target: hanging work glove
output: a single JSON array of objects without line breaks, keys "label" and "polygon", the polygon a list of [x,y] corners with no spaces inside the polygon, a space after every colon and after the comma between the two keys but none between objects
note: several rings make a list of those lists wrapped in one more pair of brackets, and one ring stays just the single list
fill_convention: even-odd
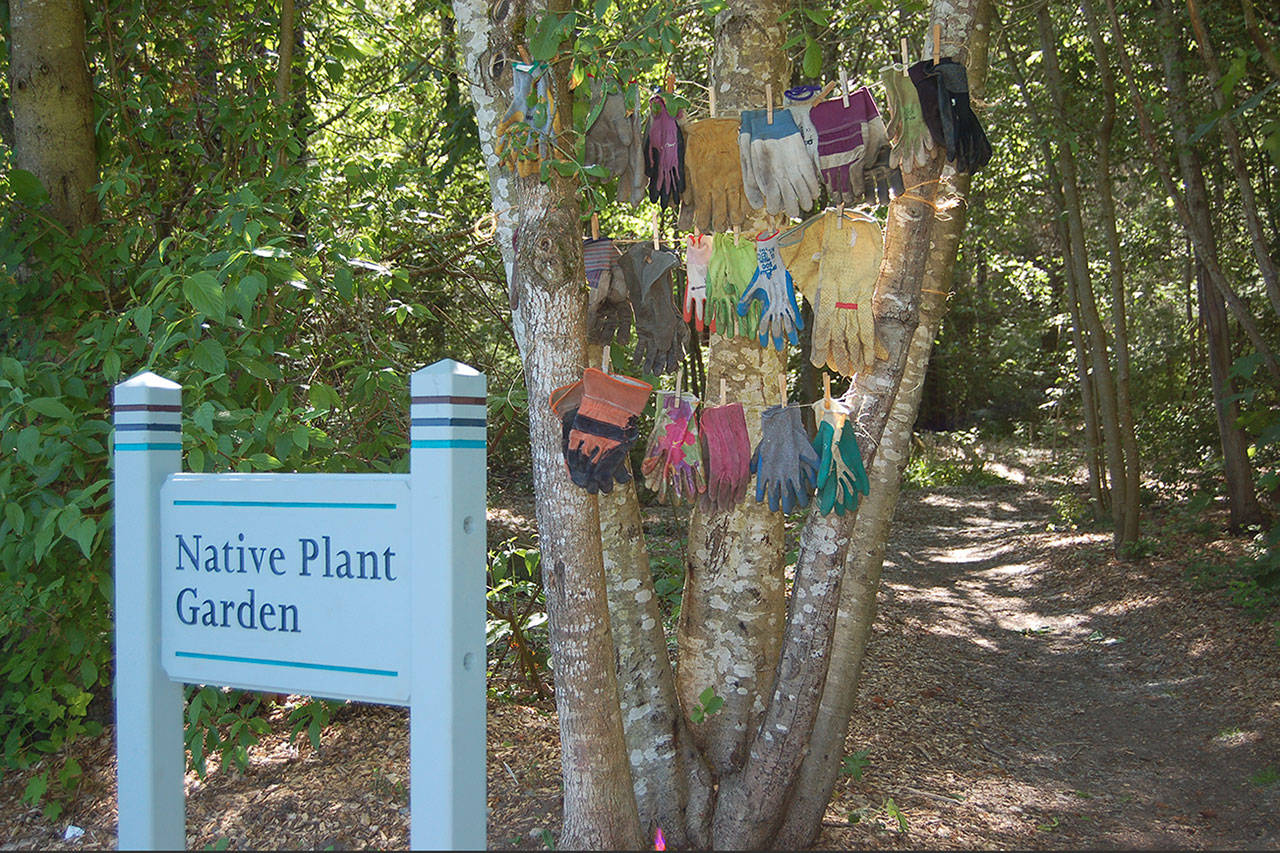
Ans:
[{"label": "hanging work glove", "polygon": [[655,424],[649,440],[641,467],[647,486],[658,495],[659,500],[679,504],[686,500],[692,501],[705,490],[697,423],[694,416],[698,400],[693,394],[660,392],[660,400],[655,417]]},{"label": "hanging work glove", "polygon": [[[637,438],[638,429],[633,427],[623,431],[623,441],[596,464],[590,472],[578,475],[583,479],[582,487],[591,493],[609,493],[614,485],[628,482],[632,479],[626,464],[626,458],[631,446]],[[582,379],[570,385],[555,389],[550,396],[552,411],[562,420],[562,452],[568,468],[569,450],[569,440],[582,398]]]},{"label": "hanging work glove", "polygon": [[599,94],[599,85],[592,85],[596,98],[603,97],[603,105],[599,114],[585,133],[583,166],[598,165],[604,167],[613,178],[621,175],[626,169],[633,140],[631,124],[626,112],[625,97],[620,93]]},{"label": "hanging work glove", "polygon": [[651,99],[652,112],[644,150],[645,173],[649,179],[649,198],[651,202],[659,203],[662,208],[676,207],[685,188],[685,147],[684,136],[677,119],[668,113],[664,100],[658,95]]},{"label": "hanging work glove", "polygon": [[823,212],[784,232],[779,238],[779,252],[787,269],[791,274],[795,291],[804,296],[811,306],[815,306],[817,298],[818,276],[825,222],[827,213]]},{"label": "hanging work glove", "polygon": [[768,408],[762,415],[761,439],[751,458],[750,469],[757,476],[756,501],[763,503],[767,494],[770,510],[790,513],[794,508],[807,506],[815,487],[819,459],[806,434],[798,407],[778,405]]},{"label": "hanging work glove", "polygon": [[611,491],[614,482],[625,483],[630,478],[625,469],[626,456],[637,435],[636,424],[652,390],[651,386],[640,380],[587,368],[581,381],[555,390],[550,399],[552,410],[563,422],[572,413],[562,449],[572,482],[594,493]]},{"label": "hanging work glove", "polygon": [[587,320],[588,342],[603,346],[615,343],[624,344],[629,343],[632,314],[626,279],[620,267],[620,256],[616,247],[611,240],[603,239],[599,241],[587,241],[592,244],[589,250],[584,247],[584,259],[587,259],[588,281],[596,264],[606,264],[597,273],[597,284],[589,293]]},{"label": "hanging work glove", "polygon": [[583,251],[584,265],[588,286],[593,288],[597,286],[602,273],[615,263],[621,254],[611,238],[603,237],[598,239],[584,238],[583,243]]},{"label": "hanging work glove", "polygon": [[945,149],[945,139],[943,129],[943,119],[939,106],[940,100],[939,91],[940,87],[938,71],[930,60],[921,60],[908,68],[909,76],[916,89],[923,120],[928,128],[934,144]]},{"label": "hanging work glove", "polygon": [[864,87],[848,95],[849,106],[845,108],[842,97],[816,104],[810,111],[810,117],[817,131],[819,163],[830,201],[834,204],[852,206],[863,201],[862,162],[866,152],[863,125],[878,113],[868,90]]},{"label": "hanging work glove", "polygon": [[815,170],[819,170],[818,138],[816,129],[809,114],[811,109],[818,101],[817,96],[822,87],[814,85],[803,85],[784,91],[784,106],[791,114],[798,127]]},{"label": "hanging work glove", "polygon": [[671,252],[656,250],[647,242],[633,245],[623,256],[621,264],[635,318],[637,344],[634,357],[646,374],[658,375],[670,372],[678,368],[690,333],[674,303],[671,271],[679,259]]},{"label": "hanging work glove", "polygon": [[[555,113],[554,98],[550,89],[546,64],[539,62],[528,63],[512,62],[513,80],[513,98],[508,110],[497,126],[494,153],[502,163],[523,177],[538,173],[542,159],[547,157]],[[529,100],[532,93],[536,93],[536,100],[531,111]]]},{"label": "hanging work glove", "polygon": [[871,205],[877,204],[888,205],[891,199],[890,188],[896,194],[900,194],[903,189],[901,173],[890,165],[891,149],[883,119],[877,115],[863,125],[865,148],[862,164],[863,172],[864,203]]},{"label": "hanging work glove", "polygon": [[728,231],[735,227],[745,227],[750,217],[750,207],[745,193],[739,159],[738,136],[739,120],[732,118],[708,118],[693,122],[684,129],[686,141],[686,187],[681,203],[680,227],[710,234],[717,231]]},{"label": "hanging work glove", "polygon": [[759,345],[767,348],[771,337],[775,349],[780,352],[788,339],[793,346],[798,344],[797,330],[804,327],[796,300],[791,275],[786,269],[778,252],[778,231],[756,239],[757,269],[750,283],[739,300],[737,310],[739,317],[747,316],[752,299],[761,301],[761,313],[758,330]]},{"label": "hanging work glove", "polygon": [[685,322],[695,321],[696,328],[699,332],[703,331],[706,306],[708,269],[713,247],[713,237],[709,233],[687,236],[688,244],[686,251],[686,286],[683,317]]},{"label": "hanging work glove", "polygon": [[[774,111],[771,125],[766,110],[747,110],[741,114],[741,127],[746,133],[746,146],[743,152],[744,134],[739,134],[740,156],[744,156],[743,175],[747,198],[753,207],[763,207],[770,214],[783,213],[797,219],[803,211],[813,207],[820,194],[821,183],[805,146],[804,140],[791,113],[784,109]],[[748,179],[755,183],[754,197]]]},{"label": "hanging work glove", "polygon": [[821,225],[812,229],[821,231],[822,239],[816,289],[814,294],[810,360],[818,368],[828,368],[847,376],[871,369],[877,356],[872,301],[883,253],[883,239],[878,222],[868,217],[846,213],[843,222],[835,211],[827,211]]},{"label": "hanging work glove", "polygon": [[751,450],[743,408],[739,402],[718,407],[703,408],[699,417],[701,428],[701,443],[706,464],[707,482],[701,501],[701,507],[704,512],[718,512],[727,510],[739,503],[746,493],[751,473],[749,462]]},{"label": "hanging work glove", "polygon": [[834,511],[838,515],[856,511],[860,495],[869,494],[869,481],[864,467],[853,424],[847,419],[850,413],[846,404],[838,400],[819,400],[813,406],[818,427],[813,446],[819,457],[816,485],[819,511],[825,515]]},{"label": "hanging work glove", "polygon": [[949,111],[951,122],[943,122],[944,133],[947,137],[948,159],[954,162],[957,172],[973,173],[985,166],[991,157],[992,149],[979,121],[971,108],[967,78],[964,66],[951,59],[942,59],[938,67],[940,110]]},{"label": "hanging work glove", "polygon": [[755,338],[760,316],[760,306],[753,303],[746,315],[740,317],[737,310],[739,300],[755,274],[757,263],[754,241],[736,239],[733,234],[716,234],[713,239],[713,250],[708,266],[708,279],[707,292],[711,329],[713,333],[728,337],[736,335]]},{"label": "hanging work glove", "polygon": [[887,131],[892,143],[890,166],[910,173],[926,164],[931,157],[934,145],[931,133],[925,124],[917,91],[909,77],[903,74],[901,66],[889,66],[882,71],[881,78],[886,90],[886,103],[890,118]]}]

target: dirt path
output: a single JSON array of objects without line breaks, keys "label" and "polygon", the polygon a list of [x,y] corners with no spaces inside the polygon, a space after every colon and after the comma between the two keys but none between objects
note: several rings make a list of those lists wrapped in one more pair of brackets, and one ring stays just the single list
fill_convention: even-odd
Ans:
[{"label": "dirt path", "polygon": [[[905,494],[897,518],[911,520],[897,529],[885,570],[880,610],[849,750],[871,749],[862,782],[850,781],[829,814],[822,847],[978,846],[1003,848],[1154,847],[1277,848],[1280,840],[1280,657],[1271,628],[1188,586],[1180,559],[1156,557],[1130,565],[1107,559],[1108,536],[1046,532],[1051,507],[1044,496],[1013,486],[978,491]],[[836,828],[858,807],[868,819],[851,828]],[[907,830],[882,806],[889,797],[904,816]]]},{"label": "dirt path", "polygon": [[[1189,555],[1215,545],[1153,517],[1147,528],[1167,552],[1130,565],[1109,559],[1108,536],[1048,530],[1052,509],[1045,494],[1014,486],[904,493],[886,567],[879,611],[847,752],[868,751],[861,778],[842,777],[817,846],[828,848],[1280,848],[1280,654],[1272,625],[1252,622],[1218,593],[1197,592],[1184,577]],[[385,848],[407,846],[407,726],[402,710],[348,705],[315,753],[303,741],[290,746],[281,710],[274,734],[253,750],[247,775],[213,772],[202,782],[188,775],[188,847],[224,843],[233,848]],[[557,835],[560,804],[556,721],[551,703],[520,704],[491,698],[489,720],[490,847],[541,849],[542,829]],[[55,825],[20,802],[24,774],[0,779],[0,849],[114,847],[115,841],[114,764],[110,734],[77,747],[87,775],[81,795]],[[516,529],[530,521],[521,507],[499,511],[492,521]],[[69,822],[87,831],[78,841],[62,840]],[[651,536],[670,519],[653,513]]]}]

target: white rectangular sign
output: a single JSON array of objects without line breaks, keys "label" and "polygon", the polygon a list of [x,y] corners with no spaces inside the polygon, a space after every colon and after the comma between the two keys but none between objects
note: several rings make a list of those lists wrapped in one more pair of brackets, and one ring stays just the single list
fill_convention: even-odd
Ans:
[{"label": "white rectangular sign", "polygon": [[163,668],[172,680],[403,705],[410,701],[410,587],[412,523],[409,475],[363,474],[174,474],[161,489],[160,608]]}]

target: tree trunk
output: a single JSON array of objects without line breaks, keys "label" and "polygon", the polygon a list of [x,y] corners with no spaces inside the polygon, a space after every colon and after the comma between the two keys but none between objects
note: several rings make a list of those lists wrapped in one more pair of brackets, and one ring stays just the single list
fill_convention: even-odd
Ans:
[{"label": "tree trunk", "polygon": [[[575,184],[556,176],[544,185],[536,177],[518,178],[498,164],[493,152],[496,125],[511,96],[510,58],[518,54],[512,32],[522,32],[528,13],[541,10],[519,4],[495,6],[495,18],[489,18],[490,5],[482,0],[457,0],[454,7],[493,198],[493,210],[504,216],[496,238],[506,264],[513,323],[523,362],[528,395],[535,496],[560,728],[565,827],[558,845],[565,848],[639,848],[643,843],[624,738],[600,544],[600,529],[596,498],[571,483],[561,455],[561,425],[547,403],[551,390],[580,378],[585,360],[584,275]],[[558,104],[571,104],[564,64],[556,66],[553,78]]]},{"label": "tree trunk", "polygon": [[1222,77],[1211,42],[1194,0],[1186,0],[1194,33],[1205,65],[1210,90],[1215,108],[1223,114],[1219,125],[1240,194],[1240,203],[1256,260],[1273,310],[1280,316],[1280,277],[1262,228],[1252,184],[1245,162],[1240,140],[1231,117],[1231,104],[1227,103],[1222,87]]},{"label": "tree trunk", "polygon": [[[674,677],[646,546],[641,513],[633,481],[598,497],[602,553],[617,669],[619,699],[640,824],[645,838],[651,838],[659,826],[671,847],[707,846],[712,784],[709,768],[694,748],[677,699]],[[591,364],[600,363],[601,346],[588,346]]]},{"label": "tree trunk", "polygon": [[[888,535],[897,501],[933,343],[951,290],[959,243],[967,220],[969,175],[953,175],[944,181],[943,197],[951,200],[947,218],[934,221],[922,289],[919,323],[912,336],[900,387],[906,390],[895,396],[878,453],[868,470],[871,489],[861,503],[851,540],[859,545],[848,549],[830,655],[829,669],[811,739],[775,845],[781,849],[806,847],[816,839],[842,763],[846,737],[856,698],[865,651],[875,616],[879,582]],[[980,104],[985,87],[992,4],[989,0],[981,0],[968,39],[968,74],[972,99]]]},{"label": "tree trunk", "polygon": [[1174,34],[1171,3],[1164,2],[1159,5],[1159,21],[1163,38],[1161,50],[1169,96],[1168,112],[1186,194],[1186,205],[1193,216],[1200,217],[1207,234],[1207,241],[1195,247],[1197,273],[1213,391],[1221,443],[1224,451],[1224,472],[1227,482],[1232,527],[1236,527],[1261,521],[1261,512],[1254,493],[1251,467],[1244,449],[1246,444],[1236,424],[1239,408],[1225,398],[1232,393],[1229,377],[1231,363],[1230,334],[1225,314],[1219,315],[1221,293],[1207,294],[1203,285],[1210,275],[1207,257],[1217,258],[1217,247],[1211,219],[1211,209],[1199,155],[1191,145],[1187,101],[1187,88],[1181,46]]},{"label": "tree trunk", "polygon": [[1118,232],[1111,166],[1111,146],[1116,114],[1115,86],[1109,55],[1099,27],[1092,0],[1084,0],[1083,9],[1098,65],[1103,95],[1103,118],[1098,130],[1098,155],[1097,172],[1101,218],[1108,248],[1116,361],[1115,392],[1118,423],[1125,469],[1123,489],[1112,498],[1123,503],[1124,509],[1121,515],[1125,523],[1121,542],[1136,542],[1140,534],[1140,496],[1141,470],[1130,395],[1130,360],[1123,260]]},{"label": "tree trunk", "polygon": [[[690,521],[685,586],[678,628],[679,663],[676,687],[687,713],[710,686],[725,700],[720,711],[692,728],[694,738],[718,779],[741,768],[750,736],[757,725],[778,659],[785,607],[783,568],[784,517],[750,495],[730,511],[708,515],[695,507]],[[790,80],[790,63],[782,48],[787,32],[779,19],[789,7],[784,0],[736,0],[716,16],[711,85],[717,89],[718,113],[727,114],[764,105],[766,83],[778,97]],[[765,407],[779,402],[778,380],[785,375],[785,357],[772,349],[763,348],[752,338],[712,336],[707,367],[707,385],[717,397],[723,380],[728,398],[743,403],[752,447],[760,440],[760,417]]]},{"label": "tree trunk", "polygon": [[[1185,199],[1174,182],[1168,161],[1156,137],[1153,125],[1141,95],[1115,7],[1115,0],[1106,0],[1118,59],[1129,84],[1131,102],[1138,116],[1141,133],[1148,146],[1167,195],[1172,201],[1185,232],[1192,242],[1197,255],[1204,264],[1211,283],[1219,290],[1232,314],[1240,324],[1275,383],[1280,386],[1280,366],[1273,352],[1262,336],[1249,308],[1234,290],[1219,263],[1212,223],[1206,211],[1192,210],[1190,199]],[[1177,45],[1167,33],[1171,28],[1171,11],[1161,3],[1158,7],[1167,45],[1177,53]],[[1175,135],[1180,160],[1185,143],[1178,143]],[[1170,110],[1177,109],[1171,94]],[[1182,78],[1181,69],[1177,68],[1174,72]],[[1166,60],[1166,78],[1170,70]]]},{"label": "tree trunk", "polygon": [[[1127,528],[1125,495],[1128,488],[1124,454],[1121,442],[1116,392],[1109,360],[1106,332],[1099,318],[1089,267],[1082,217],[1082,201],[1079,193],[1074,155],[1064,142],[1059,141],[1057,147],[1058,168],[1061,173],[1069,242],[1065,262],[1071,266],[1079,303],[1084,336],[1089,349],[1094,385],[1097,395],[1100,425],[1112,493],[1110,503],[1113,525],[1113,543],[1117,553],[1126,540],[1125,535]],[[1057,57],[1057,39],[1047,4],[1041,4],[1036,13],[1047,86],[1052,94],[1056,128],[1064,133],[1068,125],[1064,88]]]},{"label": "tree trunk", "polygon": [[[782,825],[785,804],[796,783],[818,713],[840,597],[841,581],[858,514],[822,516],[813,505],[800,537],[800,549],[775,684],[742,772],[721,781],[713,832],[714,845],[727,848],[756,848],[770,843]],[[920,293],[927,259],[942,158],[939,150],[933,160],[903,178],[910,192],[898,197],[889,207],[884,260],[877,280],[873,305],[877,331],[888,357],[857,377],[852,394],[855,424],[866,465],[873,466],[907,362],[909,345],[918,323]],[[944,44],[965,44],[971,28],[976,0],[956,3],[935,2],[932,22],[939,26]]]},{"label": "tree trunk", "polygon": [[1247,452],[1248,439],[1238,424],[1239,410],[1231,377],[1230,331],[1224,302],[1220,294],[1207,283],[1203,265],[1197,264],[1197,287],[1201,317],[1206,335],[1213,401],[1223,455],[1230,528],[1237,532],[1250,525],[1259,524],[1263,521],[1263,513],[1257,499]]},{"label": "tree trunk", "polygon": [[10,29],[10,101],[13,117],[14,166],[34,173],[49,194],[48,215],[71,234],[98,219],[98,205],[90,189],[98,182],[93,125],[92,92],[86,57],[84,6],[75,0],[11,0],[9,7]]},{"label": "tree trunk", "polygon": [[[1050,213],[1063,257],[1063,296],[1071,318],[1071,338],[1076,357],[1077,382],[1081,398],[1081,412],[1084,423],[1083,442],[1086,474],[1094,518],[1099,518],[1108,511],[1108,498],[1106,494],[1100,454],[1097,404],[1088,365],[1088,353],[1082,329],[1073,266],[1065,260],[1069,251],[1069,238],[1061,180],[1046,133],[1038,133],[1038,139],[1045,170],[1047,194],[1051,203]],[[1040,115],[1031,96],[1021,63],[1006,41],[1006,52],[1012,72],[1034,126],[1043,128],[1047,125]],[[1052,283],[1056,274],[1052,269],[1047,272]]]}]

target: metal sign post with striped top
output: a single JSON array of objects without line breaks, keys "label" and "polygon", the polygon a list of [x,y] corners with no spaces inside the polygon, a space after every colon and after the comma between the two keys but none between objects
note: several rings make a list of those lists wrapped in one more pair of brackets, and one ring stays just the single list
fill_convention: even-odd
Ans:
[{"label": "metal sign post with striped top", "polygon": [[446,360],[412,374],[410,474],[181,474],[180,388],[153,374],[143,374],[117,386],[115,402],[118,774],[121,848],[172,848],[185,846],[181,683],[200,683],[410,706],[411,840],[413,848],[479,848],[485,845],[485,377],[466,365]]}]

